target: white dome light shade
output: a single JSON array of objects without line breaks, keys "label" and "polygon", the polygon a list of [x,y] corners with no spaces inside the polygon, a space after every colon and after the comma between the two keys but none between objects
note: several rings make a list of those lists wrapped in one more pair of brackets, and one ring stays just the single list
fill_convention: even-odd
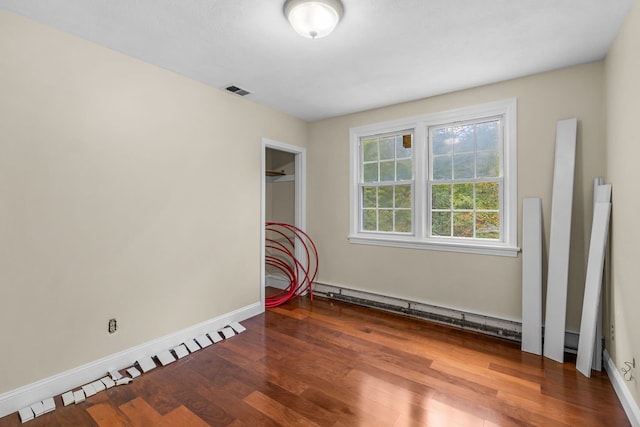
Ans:
[{"label": "white dome light shade", "polygon": [[324,37],[331,33],[338,23],[342,16],[343,12],[343,8],[340,0],[287,0],[284,5],[284,13],[294,30],[302,36],[314,39]]}]

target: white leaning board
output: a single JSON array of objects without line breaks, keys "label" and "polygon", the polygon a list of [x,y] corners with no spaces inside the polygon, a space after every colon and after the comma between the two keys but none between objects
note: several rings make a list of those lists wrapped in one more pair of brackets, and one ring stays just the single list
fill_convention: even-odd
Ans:
[{"label": "white leaning board", "polygon": [[522,351],[542,355],[542,253],[541,198],[525,198],[523,202],[522,267]]},{"label": "white leaning board", "polygon": [[[602,301],[602,296],[601,298],[597,313],[596,334],[592,367],[593,370],[600,371],[602,370],[603,362],[602,358],[603,350],[602,346],[603,346],[602,338],[603,334],[602,329],[602,318],[603,314]],[[599,195],[603,197],[602,191],[599,187],[605,183],[604,177],[598,177],[594,179],[593,206],[592,212],[595,216],[595,209],[597,201],[610,202],[610,185],[609,188],[609,194],[607,200],[598,200]],[[607,261],[606,256],[608,250],[605,248],[605,265]]]},{"label": "white leaning board", "polygon": [[602,283],[602,275],[609,225],[611,204],[606,202],[597,202],[594,214],[590,243],[586,277],[580,332],[576,365],[578,371],[590,378],[594,354],[598,316],[599,312]]},{"label": "white leaning board", "polygon": [[565,336],[569,257],[573,191],[577,126],[577,119],[562,120],[557,122],[555,160],[553,182],[551,225],[548,270],[544,346],[544,356],[562,363],[564,359],[564,340]]}]

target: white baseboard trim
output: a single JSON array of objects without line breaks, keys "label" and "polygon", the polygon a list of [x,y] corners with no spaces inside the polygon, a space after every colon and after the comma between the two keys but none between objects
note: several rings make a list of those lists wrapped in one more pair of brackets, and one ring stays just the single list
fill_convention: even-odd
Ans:
[{"label": "white baseboard trim", "polygon": [[636,427],[640,427],[640,409],[632,396],[614,362],[607,351],[608,350],[604,350],[604,360],[605,368],[609,378],[629,420],[632,426]]},{"label": "white baseboard trim", "polygon": [[258,302],[156,339],[105,357],[89,363],[4,393],[0,395],[0,418],[39,401],[60,394],[102,378],[110,371],[115,369],[119,370],[133,365],[135,361],[145,356],[153,356],[160,352],[174,347],[187,340],[203,334],[223,328],[231,323],[245,320],[264,312],[264,306]]},{"label": "white baseboard trim", "polygon": [[290,281],[287,277],[272,274],[268,274],[265,280],[266,286],[269,286],[280,289],[286,289],[290,286]]},{"label": "white baseboard trim", "polygon": [[568,330],[565,330],[565,347],[564,351],[573,354],[577,354],[578,345],[579,341],[579,332],[572,331]]}]

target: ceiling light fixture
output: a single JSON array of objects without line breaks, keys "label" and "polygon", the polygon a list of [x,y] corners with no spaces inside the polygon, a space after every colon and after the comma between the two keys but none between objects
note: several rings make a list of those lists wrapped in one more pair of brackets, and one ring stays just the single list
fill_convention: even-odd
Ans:
[{"label": "ceiling light fixture", "polygon": [[294,30],[302,36],[314,39],[324,37],[331,33],[342,17],[344,11],[343,6],[340,0],[286,0],[284,4],[284,13]]}]

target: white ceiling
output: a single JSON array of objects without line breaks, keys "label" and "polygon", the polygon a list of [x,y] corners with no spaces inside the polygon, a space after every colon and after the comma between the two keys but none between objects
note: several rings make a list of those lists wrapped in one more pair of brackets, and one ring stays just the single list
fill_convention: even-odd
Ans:
[{"label": "white ceiling", "polygon": [[218,88],[234,84],[252,92],[248,97],[254,101],[310,121],[421,98],[602,59],[617,33],[634,0],[343,0],[346,15],[333,33],[324,39],[312,40],[298,36],[288,24],[282,12],[283,0],[0,0],[1,7]]}]

